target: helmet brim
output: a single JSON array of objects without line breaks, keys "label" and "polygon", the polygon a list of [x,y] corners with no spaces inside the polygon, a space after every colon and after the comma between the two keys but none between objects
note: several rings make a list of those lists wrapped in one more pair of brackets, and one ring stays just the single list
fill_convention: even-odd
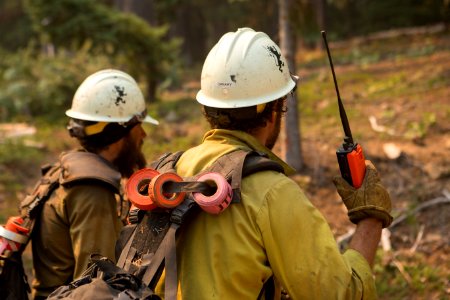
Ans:
[{"label": "helmet brim", "polygon": [[[131,117],[123,117],[123,118],[99,116],[93,116],[81,113],[78,112],[71,109],[68,109],[65,114],[69,117],[75,119],[97,122],[121,123],[125,123],[129,121],[130,121]],[[148,115],[146,115],[144,119],[140,119],[142,120],[141,122],[149,123],[155,125],[159,125],[159,123],[160,122]]]},{"label": "helmet brim", "polygon": [[143,121],[143,122],[148,123],[150,123],[154,125],[159,125],[159,121],[157,121],[157,120],[153,118],[148,115],[147,115]]}]

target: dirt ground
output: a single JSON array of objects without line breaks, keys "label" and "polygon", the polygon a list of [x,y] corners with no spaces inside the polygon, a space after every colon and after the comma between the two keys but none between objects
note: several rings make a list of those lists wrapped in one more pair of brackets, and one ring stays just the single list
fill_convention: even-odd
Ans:
[{"label": "dirt ground", "polygon": [[[442,278],[437,279],[446,296],[450,296],[450,184],[449,176],[450,164],[450,138],[448,127],[446,133],[438,132],[429,135],[418,145],[413,142],[397,142],[396,146],[400,148],[402,152],[401,156],[396,159],[387,159],[383,152],[381,143],[366,142],[363,146],[367,157],[375,164],[381,176],[383,184],[387,187],[392,198],[394,221],[390,228],[384,230],[383,234],[387,237],[379,248],[384,250],[382,265],[386,268],[392,267],[400,280],[406,282],[406,286],[417,290],[417,283],[411,278],[421,270],[406,271],[404,266],[407,265],[411,268],[420,268],[424,266],[434,269],[439,268]],[[327,162],[324,158],[319,166],[307,171],[306,176],[311,176],[306,190],[312,202],[323,214],[328,221],[338,241],[348,238],[354,227],[348,220],[346,216],[346,209],[331,183],[331,178],[337,173],[337,166],[332,170],[329,166],[338,165],[334,160]],[[380,295],[380,299],[446,299],[441,291],[434,295],[430,290],[419,296],[413,296],[414,292],[403,298]],[[320,149],[320,145],[312,143],[306,143],[311,150],[316,146]],[[425,289],[427,279],[421,279],[420,286]],[[409,258],[420,254],[420,260]],[[384,276],[385,270],[381,270],[377,276]],[[305,155],[307,159],[309,153],[315,153],[306,151]]]},{"label": "dirt ground", "polygon": [[[349,117],[354,136],[364,149],[365,156],[375,164],[392,199],[394,222],[390,228],[384,230],[383,241],[379,250],[383,252],[380,268],[375,270],[377,281],[386,281],[387,286],[380,294],[380,299],[450,299],[450,85],[433,85],[428,89],[415,89],[416,82],[426,81],[429,74],[439,73],[441,77],[450,77],[450,41],[448,37],[435,43],[446,43],[444,50],[406,60],[381,60],[368,66],[363,70],[370,76],[383,82],[383,77],[393,71],[402,71],[411,82],[411,91],[392,96],[381,96],[375,101],[358,101],[366,96],[364,91],[350,92],[353,87],[341,85],[341,92],[349,105],[356,113]],[[302,128],[302,148],[304,167],[294,178],[305,190],[312,202],[323,213],[338,241],[346,240],[354,226],[348,220],[345,207],[339,197],[332,183],[332,177],[338,174],[338,168],[335,152],[342,135],[340,127],[322,129],[319,125],[309,128]],[[352,64],[335,68],[338,74],[354,71],[357,67]],[[396,293],[391,291],[396,283],[409,292],[400,291]],[[432,113],[435,119],[424,125],[426,113]],[[411,124],[416,124],[415,132],[421,133],[414,137],[408,135],[411,130]],[[302,70],[303,76],[307,78],[310,73],[322,70]],[[194,129],[183,124],[182,133]],[[329,72],[328,66],[323,68],[323,72]],[[316,106],[322,106],[323,102],[317,102]],[[171,133],[176,136],[176,127]],[[435,279],[430,274],[438,274]],[[198,82],[194,88],[198,89]]]},{"label": "dirt ground", "polygon": [[[432,269],[439,269],[442,278],[437,279],[437,284],[444,293],[428,291],[415,297],[413,292],[404,297],[400,298],[379,295],[383,299],[449,299],[450,295],[450,115],[450,86],[444,86],[437,89],[419,92],[420,101],[410,101],[411,95],[404,94],[400,96],[368,103],[350,102],[359,113],[349,119],[354,134],[359,132],[363,138],[358,141],[363,147],[366,158],[371,160],[378,169],[384,184],[391,195],[395,220],[392,226],[384,231],[384,238],[380,249],[385,252],[383,266],[392,266],[409,288],[417,289],[414,272],[409,267],[418,261],[411,262],[411,257],[420,255],[420,262]],[[306,167],[296,179],[304,185],[311,200],[326,217],[338,241],[352,231],[353,226],[346,217],[346,210],[331,182],[332,177],[339,172],[331,141],[342,134],[339,127],[333,134],[327,130],[319,131],[306,131],[301,144]],[[437,68],[443,70],[444,76],[450,76],[450,52],[446,51],[406,63],[394,65],[380,62],[367,68],[367,73],[375,75],[390,68],[403,69],[406,73],[419,69],[431,72]],[[406,136],[409,129],[407,124],[424,118],[424,113],[432,111],[437,120],[424,130],[425,134],[412,138]],[[392,111],[394,115],[389,119],[382,117],[385,110]],[[425,289],[428,279],[422,279],[417,282]]]}]

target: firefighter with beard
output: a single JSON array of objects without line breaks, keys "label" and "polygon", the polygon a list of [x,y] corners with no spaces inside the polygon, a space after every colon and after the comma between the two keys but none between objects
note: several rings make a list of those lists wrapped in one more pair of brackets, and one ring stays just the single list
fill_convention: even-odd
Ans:
[{"label": "firefighter with beard", "polygon": [[[253,151],[265,156],[283,167],[284,173],[268,170],[254,173],[242,179],[240,187],[240,201],[232,203],[218,215],[200,211],[179,234],[177,242],[177,259],[178,299],[280,299],[282,286],[292,299],[377,299],[371,267],[380,238],[382,229],[392,222],[390,196],[382,184],[375,168],[370,161],[366,161],[367,169],[362,186],[358,189],[353,188],[340,177],[334,179],[337,190],[347,207],[350,220],[356,224],[356,229],[348,250],[341,254],[328,224],[317,208],[313,206],[299,186],[288,177],[294,170],[271,151],[280,131],[281,118],[286,111],[286,98],[295,88],[297,79],[290,75],[286,61],[279,48],[266,34],[247,28],[242,28],[234,32],[226,33],[210,51],[204,63],[201,76],[201,88],[196,97],[211,128],[204,136],[202,143],[183,152],[176,165],[177,174],[186,178],[200,173],[220,159],[238,150]],[[173,293],[173,289],[164,292],[165,274],[156,288],[158,295]]]},{"label": "firefighter with beard", "polygon": [[122,225],[119,206],[121,195],[121,179],[126,179],[135,171],[146,166],[146,161],[141,149],[146,134],[141,125],[143,121],[155,125],[159,122],[147,115],[145,102],[142,92],[133,78],[120,70],[107,69],[92,74],[80,85],[74,96],[71,109],[65,112],[70,119],[68,129],[71,136],[77,138],[81,148],[60,154],[59,163],[62,169],[59,181],[59,186],[45,203],[40,216],[36,224],[32,239],[33,265],[34,277],[33,286],[33,299],[45,299],[56,288],[80,276],[87,267],[90,255],[97,253],[114,260],[115,243]]}]

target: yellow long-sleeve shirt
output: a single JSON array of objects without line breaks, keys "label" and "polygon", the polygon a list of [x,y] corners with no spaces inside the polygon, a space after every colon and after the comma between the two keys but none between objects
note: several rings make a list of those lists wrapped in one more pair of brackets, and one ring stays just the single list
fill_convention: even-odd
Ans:
[{"label": "yellow long-sleeve shirt", "polygon": [[[242,199],[241,203],[233,203],[219,215],[213,215],[203,212],[196,216],[180,234],[177,246],[178,272],[179,287],[178,299],[256,299],[266,281],[273,275],[277,284],[284,287],[292,299],[376,299],[376,293],[371,269],[366,260],[357,251],[349,250],[341,255],[328,224],[320,213],[310,202],[296,183],[283,174],[272,171],[262,171],[243,178],[241,189]],[[250,149],[265,153],[283,166],[287,174],[293,170],[251,136],[242,132],[222,130],[210,130],[204,137],[203,143],[185,152],[177,164],[177,172],[182,176],[192,176],[210,165],[219,157],[236,149]],[[161,295],[163,284],[157,286],[157,292]]]}]

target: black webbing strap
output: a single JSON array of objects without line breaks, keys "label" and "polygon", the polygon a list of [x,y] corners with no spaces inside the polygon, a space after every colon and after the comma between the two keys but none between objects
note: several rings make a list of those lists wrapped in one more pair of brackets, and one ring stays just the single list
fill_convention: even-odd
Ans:
[{"label": "black webbing strap", "polygon": [[240,186],[242,178],[242,172],[245,158],[249,152],[241,150],[237,150],[222,156],[216,160],[212,166],[207,170],[210,172],[217,172],[223,175],[228,182],[231,182],[231,186],[233,193],[232,203],[239,203],[241,200],[240,190]]},{"label": "black webbing strap", "polygon": [[177,270],[176,247],[176,232],[179,227],[180,226],[176,224],[172,224],[168,232],[168,238],[166,246],[165,265],[165,271],[166,275],[165,280],[165,298],[170,300],[171,299],[177,299],[177,289],[178,285],[177,276]]},{"label": "black webbing strap", "polygon": [[172,210],[170,218],[170,226],[165,235],[151,259],[149,264],[145,272],[142,277],[142,281],[152,289],[154,289],[161,275],[163,268],[165,268],[165,299],[176,299],[178,286],[177,275],[176,243],[176,233],[177,231],[191,214],[198,210],[198,205],[189,196],[181,204]]},{"label": "black webbing strap", "polygon": [[55,165],[49,168],[45,168],[45,172],[43,176],[37,183],[32,194],[28,195],[25,199],[21,201],[20,206],[21,213],[23,218],[28,218],[34,220],[39,213],[40,213],[40,209],[49,196],[59,185],[59,181],[61,174],[61,169],[59,164],[55,164]]},{"label": "black webbing strap", "polygon": [[[136,233],[136,230],[137,226],[136,226],[133,231],[132,235],[131,236],[127,242],[120,255],[118,261],[116,265],[121,268],[124,268],[126,271],[127,269],[125,266],[126,260],[129,255],[131,246]],[[135,253],[134,251],[133,255],[133,257]]]},{"label": "black webbing strap", "polygon": [[160,276],[156,276],[164,266],[166,271],[165,288],[165,299],[176,299],[177,289],[177,276],[176,253],[176,232],[180,225],[178,224],[172,223],[164,238],[153,256],[149,265],[142,278],[143,283],[153,289],[154,289]]},{"label": "black webbing strap", "polygon": [[241,195],[240,191],[242,178],[257,172],[270,170],[284,173],[283,167],[279,164],[269,159],[265,154],[254,151],[240,150],[236,150],[221,157],[207,170],[211,172],[217,172],[223,175],[229,183],[231,180],[231,186],[233,190],[233,196],[232,203],[239,203],[241,200]]},{"label": "black webbing strap", "polygon": [[278,163],[270,159],[263,154],[256,152],[250,152],[246,157],[244,163],[242,174],[242,178],[257,172],[264,171],[269,171],[269,170],[281,173],[284,173],[284,168]]},{"label": "black webbing strap", "polygon": [[175,153],[167,153],[163,154],[160,158],[150,164],[150,168],[157,170],[161,173],[168,172],[166,171],[173,170],[174,172],[176,163],[183,153],[183,151],[179,151]]}]

